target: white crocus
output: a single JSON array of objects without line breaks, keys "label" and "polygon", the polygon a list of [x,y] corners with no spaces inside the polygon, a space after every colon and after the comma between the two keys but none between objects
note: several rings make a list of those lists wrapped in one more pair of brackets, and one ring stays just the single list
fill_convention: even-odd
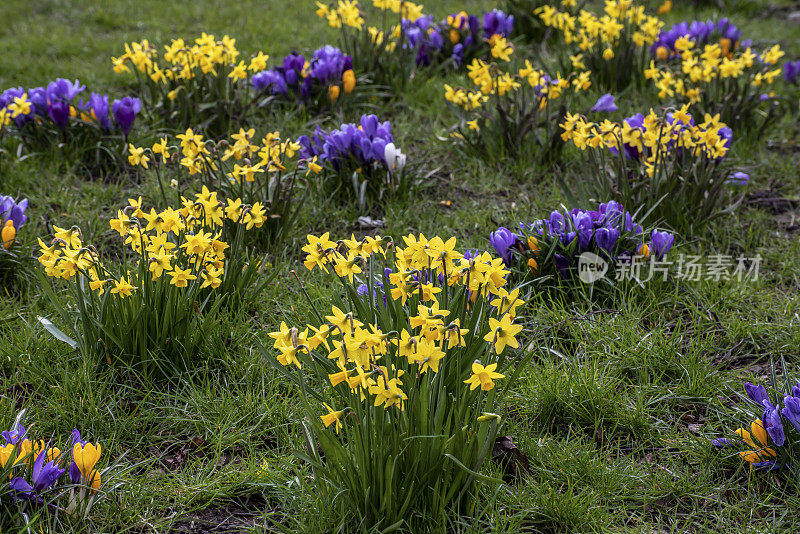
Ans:
[{"label": "white crocus", "polygon": [[385,146],[384,157],[389,171],[393,174],[402,171],[406,163],[406,155],[391,142]]}]

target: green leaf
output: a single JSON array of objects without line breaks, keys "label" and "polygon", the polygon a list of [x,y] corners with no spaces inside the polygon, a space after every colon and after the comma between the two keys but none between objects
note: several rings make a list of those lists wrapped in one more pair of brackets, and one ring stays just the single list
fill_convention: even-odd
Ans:
[{"label": "green leaf", "polygon": [[59,340],[70,345],[74,349],[78,349],[78,342],[71,338],[52,323],[52,322],[45,318],[40,316],[36,316],[41,325],[54,337]]}]

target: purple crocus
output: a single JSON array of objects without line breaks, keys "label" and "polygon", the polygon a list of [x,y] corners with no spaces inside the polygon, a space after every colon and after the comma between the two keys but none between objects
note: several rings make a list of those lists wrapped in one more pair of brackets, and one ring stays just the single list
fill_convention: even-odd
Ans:
[{"label": "purple crocus", "polygon": [[566,226],[565,220],[562,214],[558,211],[551,212],[549,220],[547,221],[547,225],[548,231],[550,236],[560,235],[564,233]]},{"label": "purple crocus", "polygon": [[785,63],[783,67],[783,77],[786,82],[794,85],[798,85],[798,77],[800,74],[800,60],[791,61],[791,60]]},{"label": "purple crocus", "polygon": [[553,257],[556,269],[560,276],[566,278],[569,274],[569,260],[564,256],[560,254],[555,254]]},{"label": "purple crocus", "polygon": [[607,93],[598,98],[597,102],[595,104],[589,111],[601,112],[605,112],[609,113],[617,111],[619,109],[615,103],[615,99],[613,95]]},{"label": "purple crocus", "polygon": [[35,113],[41,116],[47,116],[48,103],[47,90],[43,87],[36,87],[28,91],[28,99],[33,105]]},{"label": "purple crocus", "polygon": [[651,242],[652,250],[658,260],[661,260],[671,248],[674,242],[674,235],[663,231],[653,230],[651,237]]},{"label": "purple crocus", "polygon": [[742,187],[749,185],[750,178],[749,174],[739,171],[730,175],[724,182],[728,185]]},{"label": "purple crocus", "polygon": [[800,433],[800,398],[794,397],[786,397],[784,400],[784,407],[781,411],[781,413],[794,427]]},{"label": "purple crocus", "polygon": [[784,407],[781,411],[781,413],[794,427],[800,433],[800,383],[799,383],[792,388],[792,395],[788,395],[784,397]]},{"label": "purple crocus", "polygon": [[747,382],[744,384],[744,388],[749,398],[759,405],[766,407],[772,405],[769,399],[768,395],[764,386],[760,385],[757,386],[751,383]]},{"label": "purple crocus", "polygon": [[769,405],[771,406],[766,407],[762,416],[762,422],[765,429],[775,445],[778,446],[782,446],[785,442],[785,435],[779,411],[777,407]]},{"label": "purple crocus", "polygon": [[262,92],[271,87],[272,94],[288,95],[288,87],[285,78],[277,68],[260,72],[252,76],[251,82],[254,88],[258,92]]},{"label": "purple crocus", "polygon": [[54,460],[44,463],[47,455],[47,450],[42,450],[37,457],[34,463],[31,480],[33,484],[29,484],[23,477],[16,477],[10,482],[10,486],[15,499],[20,500],[29,500],[39,503],[43,503],[40,493],[50,488],[63,474],[66,470],[58,468]]},{"label": "purple crocus", "polygon": [[0,196],[0,228],[4,226],[7,220],[11,220],[14,226],[14,228],[18,230],[27,220],[27,216],[25,214],[28,204],[28,200],[24,199],[19,202],[15,202],[13,198],[9,196]]},{"label": "purple crocus", "polygon": [[141,101],[137,98],[128,96],[120,100],[115,100],[112,105],[112,110],[115,122],[122,131],[126,139],[129,134],[137,114],[141,111]]},{"label": "purple crocus", "polygon": [[62,130],[66,129],[70,115],[70,104],[66,101],[58,100],[48,102],[48,115],[56,126]]},{"label": "purple crocus", "polygon": [[347,123],[328,133],[323,131],[318,127],[313,136],[300,136],[297,141],[301,146],[300,154],[303,159],[310,159],[316,156],[321,160],[329,162],[335,169],[339,170],[346,167],[346,161],[354,162],[360,167],[376,164],[386,167],[387,163],[386,158],[387,146],[394,141],[391,131],[391,124],[387,121],[381,123],[376,115],[363,115],[359,124]]},{"label": "purple crocus", "polygon": [[619,237],[619,231],[615,228],[599,227],[595,233],[595,238],[597,246],[601,249],[610,252]]},{"label": "purple crocus", "polygon": [[3,431],[1,435],[6,442],[6,445],[11,444],[16,445],[21,441],[25,441],[27,435],[26,430],[21,423],[17,423],[15,427],[8,431]]},{"label": "purple crocus", "polygon": [[501,35],[504,37],[508,37],[511,33],[513,29],[514,17],[498,9],[494,9],[493,11],[484,13],[482,26],[485,39],[489,39],[494,35]]},{"label": "purple crocus", "polygon": [[62,78],[58,78],[57,80],[48,84],[46,90],[47,100],[51,103],[56,101],[60,101],[69,103],[80,93],[85,90],[85,86],[80,85],[80,81],[71,82],[68,80]]},{"label": "purple crocus", "polygon": [[517,245],[519,241],[519,237],[514,233],[504,227],[500,227],[497,231],[491,233],[489,239],[490,243],[498,254],[503,260],[506,265],[510,265],[513,251],[513,247]]},{"label": "purple crocus", "polygon": [[725,448],[734,446],[736,443],[730,439],[724,438],[718,438],[711,441],[713,445],[718,448]]},{"label": "purple crocus", "polygon": [[107,95],[103,95],[92,92],[88,103],[85,107],[86,110],[93,114],[93,116],[106,131],[111,131],[111,124],[109,116],[109,99]]}]

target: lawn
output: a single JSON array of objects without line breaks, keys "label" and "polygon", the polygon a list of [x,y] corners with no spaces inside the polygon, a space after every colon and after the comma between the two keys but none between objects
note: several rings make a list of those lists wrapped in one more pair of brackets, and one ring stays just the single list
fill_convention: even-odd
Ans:
[{"label": "lawn", "polygon": [[[93,243],[109,267],[123,262],[127,248],[109,224],[133,199],[162,210],[200,192],[206,182],[177,165],[160,165],[154,153],[147,169],[129,164],[126,151],[112,170],[80,167],[62,147],[17,151],[17,140],[0,135],[0,194],[30,201],[12,249],[22,263],[0,274],[0,430],[11,430],[21,412],[31,438],[65,443],[73,428],[103,448],[98,468],[109,468],[98,500],[86,518],[27,502],[23,505],[0,490],[0,532],[367,532],[373,526],[347,498],[347,488],[324,485],[309,440],[309,393],[293,381],[294,367],[275,364],[282,353],[268,334],[293,326],[322,325],[316,316],[347,299],[337,276],[303,266],[308,235],[340,239],[391,236],[400,247],[408,234],[457,239],[457,251],[494,251],[489,233],[550,217],[553,210],[595,207],[610,198],[582,194],[585,183],[606,171],[568,141],[556,160],[542,160],[542,144],[529,138],[514,151],[492,158],[450,136],[459,117],[445,99],[444,85],[471,86],[464,69],[443,68],[391,86],[374,82],[353,57],[357,88],[320,113],[275,101],[238,124],[236,113],[212,139],[228,139],[242,126],[256,129],[255,140],[279,129],[282,140],[312,134],[317,126],[328,132],[369,112],[390,123],[395,144],[406,155],[405,173],[415,181],[408,191],[358,203],[348,181],[334,193],[315,182],[328,175],[299,171],[293,218],[277,239],[250,234],[247,268],[259,258],[259,288],[198,312],[200,341],[188,368],[168,374],[108,363],[124,355],[107,337],[103,354],[73,347],[52,335],[43,318],[74,339],[82,323],[63,320],[78,307],[68,284],[45,276],[38,239],[50,244],[57,229],[79,226],[83,245]],[[526,303],[516,311],[519,349],[506,348],[505,373],[511,387],[480,398],[497,413],[497,435],[461,508],[427,516],[423,504],[436,500],[438,482],[413,490],[420,500],[393,526],[404,532],[797,532],[800,528],[800,433],[782,419],[788,442],[779,450],[780,469],[754,469],[737,454],[742,448],[717,448],[711,441],[750,426],[763,408],[746,399],[744,382],[767,386],[774,401],[800,380],[800,280],[798,276],[800,199],[798,89],[778,76],[774,88],[788,104],[762,132],[740,124],[722,164],[708,172],[747,172],[750,184],[730,193],[730,209],[706,221],[697,204],[680,204],[669,222],[654,211],[643,226],[672,230],[676,240],[669,259],[728,257],[758,261],[757,277],[680,277],[614,284],[590,294],[588,283],[568,289],[510,265],[509,289],[522,281]],[[141,93],[134,74],[115,74],[111,58],[122,55],[125,44],[146,39],[163,49],[173,38],[193,39],[204,32],[234,38],[243,58],[264,50],[273,66],[293,50],[306,54],[326,44],[337,45],[343,33],[319,18],[312,0],[216,2],[5,0],[0,40],[0,88],[41,86],[57,78],[75,80],[114,99]],[[779,44],[787,60],[800,58],[800,7],[774,0],[697,7],[680,1],[663,17],[666,29],[678,21],[729,18],[758,51]],[[650,80],[615,90],[566,91],[571,112],[614,121],[683,103],[659,97]],[[532,41],[512,31],[515,58],[534,58],[556,73],[563,43],[553,31]],[[129,141],[146,148],[187,128],[146,108],[136,119]],[[480,14],[493,8],[507,9],[507,2],[438,0],[424,5],[438,20],[455,11]],[[587,111],[604,92],[613,93],[618,111],[591,116]],[[456,422],[449,431],[470,444],[480,432]],[[494,312],[473,295],[463,313]],[[639,217],[654,206],[624,206]],[[387,308],[375,297],[374,321]],[[175,307],[190,313],[203,299]],[[655,204],[663,207],[673,201],[672,193]],[[334,462],[328,448],[318,462]],[[119,327],[135,319],[119,314]],[[402,413],[414,414],[414,397]],[[547,269],[543,253],[536,268]]]}]

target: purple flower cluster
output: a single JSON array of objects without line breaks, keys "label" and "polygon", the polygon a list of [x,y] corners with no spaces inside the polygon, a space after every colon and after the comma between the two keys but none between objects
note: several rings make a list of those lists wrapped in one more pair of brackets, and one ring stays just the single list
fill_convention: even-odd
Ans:
[{"label": "purple flower cluster", "polygon": [[4,196],[0,195],[0,230],[4,227],[7,221],[11,221],[15,229],[18,230],[27,220],[25,213],[28,206],[28,200],[26,199],[17,202],[10,196]]},{"label": "purple flower cluster", "polygon": [[[64,464],[66,453],[61,454],[59,450],[44,447],[39,451],[37,446],[43,446],[44,442],[31,443],[25,428],[21,423],[17,423],[11,430],[2,432],[2,437],[5,441],[6,446],[11,445],[15,447],[17,455],[27,450],[33,450],[35,456],[28,481],[24,476],[15,476],[9,483],[10,489],[14,499],[34,502],[40,504],[44,503],[42,497],[46,491],[52,488],[67,471],[72,484],[77,485],[82,484],[81,472],[73,457],[69,470],[59,467]],[[87,441],[81,439],[81,433],[75,428],[71,434],[66,450],[71,452],[76,444],[86,447]]]},{"label": "purple flower cluster", "polygon": [[796,61],[788,60],[783,66],[783,76],[785,81],[793,85],[798,85],[798,76],[800,76],[800,60],[794,60]]},{"label": "purple flower cluster", "polygon": [[420,17],[413,21],[406,19],[401,20],[401,27],[405,40],[403,47],[417,50],[417,54],[415,60],[417,65],[426,66],[431,64],[432,56],[441,51],[444,47],[445,42],[439,27],[434,24],[434,20],[432,15]]},{"label": "purple flower cluster", "polygon": [[353,68],[351,56],[346,55],[338,48],[327,45],[314,51],[311,59],[306,67],[306,60],[303,55],[293,52],[286,56],[280,66],[257,73],[251,78],[251,82],[256,91],[261,92],[269,90],[274,95],[290,96],[290,94],[302,100],[306,100],[315,94],[315,90],[325,89],[329,86],[341,83],[344,73]]},{"label": "purple flower cluster", "polygon": [[[624,210],[620,204],[613,200],[599,205],[597,210],[574,209],[570,211],[553,211],[548,218],[535,221],[529,224],[519,223],[520,235],[502,227],[490,234],[490,243],[506,265],[512,265],[514,250],[538,252],[542,250],[554,248],[553,259],[557,272],[564,276],[572,262],[571,257],[589,251],[609,257],[633,256],[639,252],[644,242],[644,232],[642,226],[634,221],[630,212]],[[652,230],[648,247],[660,261],[674,245],[674,235],[667,232]]]},{"label": "purple flower cluster", "polygon": [[141,104],[138,98],[127,97],[113,102],[113,106],[109,106],[109,96],[91,92],[86,103],[82,98],[75,100],[86,88],[77,81],[73,82],[60,78],[44,87],[36,87],[26,91],[23,87],[9,88],[0,95],[0,108],[5,108],[17,98],[21,98],[26,94],[32,110],[27,114],[20,114],[14,119],[18,128],[28,123],[33,123],[36,118],[52,121],[61,131],[66,130],[70,118],[79,114],[84,121],[95,120],[105,131],[110,132],[112,128],[109,112],[110,107],[116,125],[126,137],[132,128],[135,118],[141,109]]},{"label": "purple flower cluster", "polygon": [[311,159],[316,157],[323,162],[328,162],[335,170],[350,169],[351,163],[358,167],[364,166],[369,167],[376,163],[387,167],[386,153],[387,146],[394,146],[391,125],[388,121],[380,122],[376,115],[371,114],[362,116],[359,124],[347,123],[328,133],[317,127],[315,134],[309,137],[305,135],[299,137],[298,142],[301,146],[300,154],[303,159]]},{"label": "purple flower cluster", "polygon": [[435,24],[433,16],[422,16],[415,20],[402,19],[401,26],[404,37],[403,47],[417,51],[415,59],[417,65],[426,66],[431,64],[435,56],[446,52],[448,41],[453,46],[449,56],[458,64],[462,63],[466,55],[474,53],[483,41],[487,41],[495,35],[509,37],[513,29],[514,17],[496,9],[492,11],[484,13],[482,21],[476,16],[463,13],[452,13],[443,21]]},{"label": "purple flower cluster", "polygon": [[679,55],[675,48],[676,41],[681,37],[685,37],[701,46],[713,41],[719,42],[725,54],[740,46],[747,49],[751,44],[750,40],[740,41],[742,32],[725,17],[716,22],[710,20],[704,21],[681,22],[666,30],[662,30],[651,48],[652,54],[661,59],[668,59]]}]

